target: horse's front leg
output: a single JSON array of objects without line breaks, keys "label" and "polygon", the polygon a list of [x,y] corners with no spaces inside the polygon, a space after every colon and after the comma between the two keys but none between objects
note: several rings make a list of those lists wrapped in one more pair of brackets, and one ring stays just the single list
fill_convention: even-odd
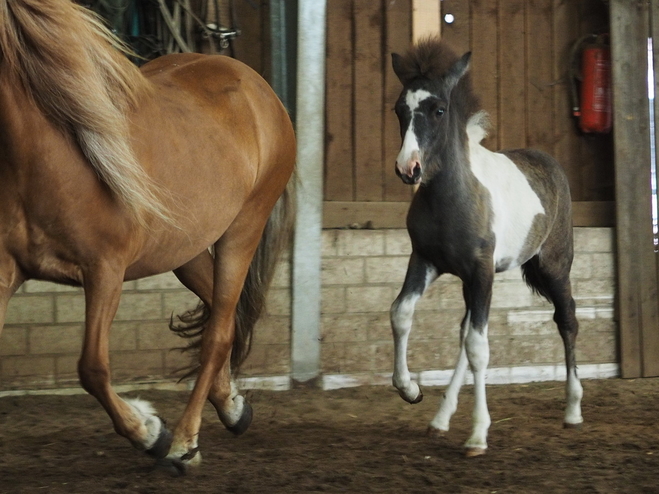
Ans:
[{"label": "horse's front leg", "polygon": [[412,381],[407,362],[407,350],[409,335],[411,330],[415,305],[430,283],[436,279],[438,274],[435,268],[429,263],[413,252],[410,258],[406,275],[402,290],[391,306],[390,317],[394,340],[394,349],[395,353],[394,370],[392,381],[402,398],[406,401],[413,404],[422,401],[423,395],[418,384]]},{"label": "horse's front leg", "polygon": [[85,334],[82,353],[78,366],[80,381],[84,389],[98,400],[110,416],[116,432],[125,437],[138,449],[157,457],[164,457],[169,449],[171,435],[165,427],[162,421],[148,402],[140,400],[122,400],[111,387],[111,377],[109,361],[109,331],[120,300],[124,272],[122,268],[101,262],[93,271],[84,273],[84,282],[86,309]]},{"label": "horse's front leg", "polygon": [[474,394],[473,427],[471,437],[465,442],[466,456],[478,456],[484,454],[487,448],[487,434],[491,422],[486,399],[485,374],[489,361],[488,320],[494,273],[493,266],[489,264],[482,267],[466,282],[464,290],[467,306],[470,312],[468,329],[464,341],[466,356],[474,377]]},{"label": "horse's front leg", "polygon": [[[240,394],[231,374],[230,358],[227,358],[224,365],[214,381],[209,396],[209,400],[214,406],[223,425],[234,434],[239,435],[246,431],[251,422],[252,409],[248,402]],[[179,280],[189,289],[197,295],[207,307],[211,307],[213,290],[213,256],[206,250],[197,257],[174,271]]]}]

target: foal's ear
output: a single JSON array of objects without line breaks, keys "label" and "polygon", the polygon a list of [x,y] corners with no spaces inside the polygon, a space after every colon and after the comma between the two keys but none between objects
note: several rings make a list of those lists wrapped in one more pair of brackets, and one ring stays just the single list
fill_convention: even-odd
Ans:
[{"label": "foal's ear", "polygon": [[416,74],[410,70],[409,64],[405,64],[405,59],[397,53],[391,53],[391,64],[397,77],[399,81],[403,83],[403,86],[409,82],[414,78]]},{"label": "foal's ear", "polygon": [[467,72],[469,70],[470,64],[471,52],[467,52],[450,68],[445,77],[445,79],[449,86],[449,89],[452,89]]},{"label": "foal's ear", "polygon": [[401,82],[405,85],[406,79],[405,75],[406,71],[403,65],[403,57],[397,53],[392,53],[391,55],[392,61],[392,65],[394,72]]}]

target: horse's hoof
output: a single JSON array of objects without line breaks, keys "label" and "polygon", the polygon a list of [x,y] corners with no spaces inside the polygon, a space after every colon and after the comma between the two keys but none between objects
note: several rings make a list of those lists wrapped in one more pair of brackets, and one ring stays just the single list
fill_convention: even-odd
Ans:
[{"label": "horse's hoof", "polygon": [[242,434],[247,430],[251,423],[253,415],[253,410],[250,404],[246,401],[244,401],[243,409],[242,414],[240,418],[237,423],[231,426],[226,426],[226,429],[235,435],[238,436]]},{"label": "horse's hoof", "polygon": [[420,403],[423,399],[423,393],[421,389],[419,387],[419,393],[417,397],[413,400],[408,403],[412,404],[415,404]]},{"label": "horse's hoof", "polygon": [[432,426],[428,426],[426,433],[427,436],[434,439],[441,438],[445,437],[447,431],[446,431],[436,428]]},{"label": "horse's hoof", "polygon": [[410,404],[416,404],[422,401],[423,399],[423,393],[421,389],[419,387],[419,394],[413,399],[408,399],[404,393],[400,391],[399,390],[399,394],[403,400],[404,400]]},{"label": "horse's hoof", "polygon": [[178,477],[186,475],[189,472],[191,468],[198,466],[201,462],[201,454],[198,447],[184,454],[181,457],[169,456],[156,460],[156,466],[157,468],[165,471],[174,477]]},{"label": "horse's hoof", "polygon": [[159,434],[158,438],[152,447],[145,451],[149,455],[157,459],[162,459],[166,457],[168,453],[172,443],[173,436],[171,432],[165,427],[163,422],[163,426]]},{"label": "horse's hoof", "polygon": [[570,423],[564,422],[563,424],[563,428],[566,429],[581,429],[582,427],[582,423]]},{"label": "horse's hoof", "polygon": [[465,451],[465,457],[470,458],[484,455],[486,452],[486,448],[474,447],[467,447]]}]

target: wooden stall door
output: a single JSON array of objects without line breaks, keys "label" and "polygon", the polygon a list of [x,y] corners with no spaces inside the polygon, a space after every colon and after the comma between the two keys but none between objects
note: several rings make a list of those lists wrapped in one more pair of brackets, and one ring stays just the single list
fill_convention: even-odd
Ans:
[{"label": "wooden stall door", "polygon": [[[659,375],[659,325],[658,274],[659,262],[656,241],[656,234],[653,230],[651,122],[648,94],[648,38],[654,38],[655,94],[657,90],[656,69],[659,65],[659,0],[611,0],[611,26],[614,114],[618,268],[621,369],[623,377],[647,377]],[[655,118],[659,114],[655,99]]]},{"label": "wooden stall door", "polygon": [[[475,89],[491,119],[493,129],[484,144],[491,149],[530,147],[545,150],[557,158],[568,174],[573,199],[574,223],[578,226],[609,226],[613,225],[614,189],[612,140],[610,135],[583,135],[577,129],[571,113],[570,94],[572,75],[569,70],[571,47],[585,34],[606,32],[609,26],[608,10],[601,0],[441,0],[441,15],[452,13],[454,22],[447,24],[439,17],[441,36],[460,54],[471,50],[473,55],[471,67]],[[334,0],[328,3],[327,42],[326,159],[324,181],[324,227],[402,228],[412,191],[394,174],[394,162],[400,146],[398,122],[392,109],[402,87],[391,69],[391,53],[405,51],[412,41],[413,0]]]}]

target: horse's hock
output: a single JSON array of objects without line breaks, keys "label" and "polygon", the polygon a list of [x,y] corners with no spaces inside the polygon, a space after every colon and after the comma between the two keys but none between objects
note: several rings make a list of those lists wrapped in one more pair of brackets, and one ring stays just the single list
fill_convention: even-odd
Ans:
[{"label": "horse's hock", "polygon": [[[359,383],[389,383],[393,353],[389,315],[390,305],[401,285],[411,248],[406,230],[324,230],[323,235],[322,268],[322,336],[321,351],[323,382],[326,388]],[[83,333],[84,295],[80,289],[30,280],[10,301],[5,329],[0,337],[0,391],[47,388],[78,388],[77,366]],[[189,364],[189,356],[173,349],[186,343],[166,329],[170,317],[196,305],[196,298],[170,273],[142,280],[127,282],[111,334],[111,359],[114,383],[175,383],[176,371]],[[531,293],[518,270],[496,275],[489,328],[491,355],[488,382],[562,378],[563,360],[561,340],[552,321],[553,308],[543,299]],[[616,326],[614,319],[614,230],[610,228],[575,228],[575,260],[571,275],[580,325],[577,356],[581,377],[607,377],[617,373]],[[421,374],[421,384],[443,384],[454,365],[458,346],[458,327],[465,308],[458,279],[445,275],[430,287],[417,306],[415,325],[410,342],[410,369]],[[289,264],[281,261],[268,296],[267,314],[257,325],[251,354],[242,369],[245,387],[287,388],[290,369],[290,309]]]}]

